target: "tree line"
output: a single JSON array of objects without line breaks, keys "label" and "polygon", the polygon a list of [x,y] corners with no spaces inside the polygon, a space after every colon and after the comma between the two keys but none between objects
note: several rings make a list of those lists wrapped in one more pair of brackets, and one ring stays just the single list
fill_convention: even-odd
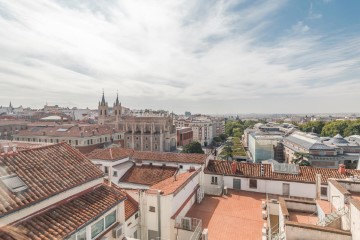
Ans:
[{"label": "tree line", "polygon": [[341,136],[346,137],[352,135],[360,135],[360,119],[354,121],[348,120],[334,120],[329,122],[317,121],[313,121],[302,124],[299,125],[299,129],[302,131],[307,132],[313,132],[321,135],[322,136],[328,136],[332,137],[338,134],[343,135]]}]

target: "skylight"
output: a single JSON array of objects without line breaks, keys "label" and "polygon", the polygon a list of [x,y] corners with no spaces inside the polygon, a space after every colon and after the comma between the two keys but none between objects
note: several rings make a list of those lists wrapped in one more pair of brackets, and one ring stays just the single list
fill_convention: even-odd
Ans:
[{"label": "skylight", "polygon": [[301,171],[300,170],[299,166],[295,164],[279,163],[273,163],[272,166],[272,170],[273,172],[282,173],[293,174],[297,174]]},{"label": "skylight", "polygon": [[4,176],[0,178],[0,179],[8,189],[14,193],[16,193],[27,189],[28,188],[26,184],[15,174],[11,174],[13,175]]},{"label": "skylight", "polygon": [[65,132],[69,130],[65,128],[64,128],[60,128],[56,130],[59,132]]}]

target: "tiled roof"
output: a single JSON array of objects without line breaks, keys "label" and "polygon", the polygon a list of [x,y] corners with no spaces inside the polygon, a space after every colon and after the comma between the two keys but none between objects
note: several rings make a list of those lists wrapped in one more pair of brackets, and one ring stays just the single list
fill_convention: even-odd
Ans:
[{"label": "tiled roof", "polygon": [[115,188],[103,184],[95,189],[64,204],[48,210],[36,216],[24,220],[11,226],[7,226],[1,229],[0,230],[0,239],[9,240],[25,239],[32,239],[36,240],[45,239],[62,239],[72,234],[90,222],[97,217],[102,215],[104,212],[109,210],[125,199],[126,194]]},{"label": "tiled roof", "polygon": [[118,147],[114,147],[112,148],[100,149],[96,149],[88,154],[87,155],[88,158],[91,159],[109,160],[111,161],[120,160],[129,157],[133,155],[134,151],[133,149],[122,148]]},{"label": "tiled roof", "polygon": [[3,148],[4,146],[8,146],[9,147],[8,150],[9,152],[13,150],[13,146],[16,146],[16,150],[19,151],[23,150],[28,149],[36,148],[49,145],[53,145],[51,143],[37,142],[16,141],[3,140],[0,140],[0,152],[3,152]]},{"label": "tiled roof", "polygon": [[153,161],[168,162],[185,163],[189,163],[204,164],[208,155],[204,154],[195,154],[181,153],[177,153],[151,152],[147,151],[139,152],[141,151],[136,151],[133,156],[134,161],[146,161],[144,160]]},{"label": "tiled roof", "polygon": [[321,174],[321,179],[322,183],[327,183],[327,179],[331,178],[344,179],[356,175],[360,176],[360,170],[346,169],[346,173],[344,174],[339,173],[338,169],[317,168],[304,166],[300,166],[300,172],[297,174],[291,174],[272,172],[272,164],[263,164],[264,168],[264,173],[262,176],[260,170],[261,164],[248,163],[244,163],[236,162],[236,174],[232,174],[231,169],[231,163],[233,163],[229,161],[215,160],[210,160],[207,167],[204,172],[211,174],[211,173],[215,174],[234,175],[248,177],[260,178],[275,179],[289,181],[315,183],[316,179],[316,174]]},{"label": "tiled roof", "polygon": [[297,133],[295,133],[293,134],[288,136],[284,138],[285,142],[285,146],[286,145],[286,141],[288,141],[300,146],[306,149],[311,150],[333,150],[335,149],[331,147],[324,144],[320,142],[318,137],[311,138]]},{"label": "tiled roof", "polygon": [[129,194],[126,195],[127,199],[125,201],[125,220],[127,220],[129,218],[138,211],[138,204],[136,200],[132,198]]},{"label": "tiled roof", "polygon": [[176,175],[176,179],[175,177],[168,178],[156,184],[151,187],[152,190],[160,190],[162,195],[168,195],[174,193],[179,189],[186,185],[187,181],[192,179],[192,177],[198,174],[199,170],[198,171],[181,173]]},{"label": "tiled roof", "polygon": [[120,182],[125,182],[138,184],[147,185],[151,186],[157,183],[174,175],[178,169],[176,167],[160,166],[155,166],[145,165],[137,166],[135,165],[129,169],[119,181]]},{"label": "tiled roof", "polygon": [[71,124],[63,124],[65,125],[45,126],[39,126],[29,127],[28,129],[19,131],[15,136],[40,136],[63,137],[82,137],[80,136],[87,137],[96,136],[110,134],[114,132],[121,132],[114,129],[109,126],[89,125],[83,125],[83,126]]},{"label": "tiled roof", "polygon": [[59,144],[21,151],[15,154],[5,155],[0,155],[0,177],[15,174],[25,183],[28,188],[21,192],[14,194],[0,180],[0,217],[4,215],[17,210],[28,205],[35,203],[66,190],[103,176],[103,172],[94,165],[83,155],[66,143],[59,143]]}]

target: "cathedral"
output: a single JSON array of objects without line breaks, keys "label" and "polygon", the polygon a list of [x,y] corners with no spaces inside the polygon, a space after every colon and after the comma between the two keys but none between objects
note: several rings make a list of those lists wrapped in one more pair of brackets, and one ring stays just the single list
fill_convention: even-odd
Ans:
[{"label": "cathedral", "polygon": [[123,113],[124,108],[122,107],[117,95],[115,102],[112,109],[110,109],[103,93],[102,98],[98,106],[98,125],[112,125],[116,129],[124,131],[124,147],[140,151],[149,151],[170,152],[176,150],[176,129],[173,120],[173,115],[163,111],[158,111],[158,112],[147,110],[139,112],[136,114],[132,112],[124,114]]}]

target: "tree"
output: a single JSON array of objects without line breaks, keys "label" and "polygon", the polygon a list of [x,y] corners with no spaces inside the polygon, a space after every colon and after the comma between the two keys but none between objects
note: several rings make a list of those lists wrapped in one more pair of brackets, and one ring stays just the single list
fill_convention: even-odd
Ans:
[{"label": "tree", "polygon": [[223,155],[226,157],[226,161],[227,159],[228,161],[230,156],[232,158],[233,157],[233,153],[232,146],[231,142],[227,142],[224,147],[222,151],[223,151]]},{"label": "tree", "polygon": [[219,137],[223,143],[224,142],[225,142],[227,138],[227,135],[225,134],[220,134]]},{"label": "tree", "polygon": [[200,143],[195,141],[190,143],[186,145],[185,145],[182,151],[182,153],[204,153],[204,150],[203,152],[202,147]]},{"label": "tree", "polygon": [[343,136],[344,136],[344,132],[347,127],[348,127],[349,123],[349,121],[330,121],[332,122],[328,122],[323,128],[321,132],[321,135],[324,136],[336,136],[334,135],[339,134]]},{"label": "tree", "polygon": [[360,135],[360,120],[356,120],[358,121],[351,122],[344,131],[344,136],[356,135]]},{"label": "tree", "polygon": [[322,130],[325,125],[326,124],[322,121],[313,121],[300,125],[300,130],[304,131],[305,132],[313,132],[319,134],[321,134]]}]

